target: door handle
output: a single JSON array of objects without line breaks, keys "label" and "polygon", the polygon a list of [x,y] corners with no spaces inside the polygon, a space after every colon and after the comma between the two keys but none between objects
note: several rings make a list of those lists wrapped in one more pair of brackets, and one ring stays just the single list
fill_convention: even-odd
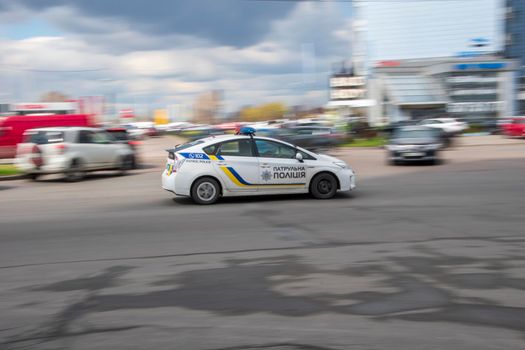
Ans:
[{"label": "door handle", "polygon": [[220,166],[227,166],[227,163],[223,162],[218,162],[217,164]]}]

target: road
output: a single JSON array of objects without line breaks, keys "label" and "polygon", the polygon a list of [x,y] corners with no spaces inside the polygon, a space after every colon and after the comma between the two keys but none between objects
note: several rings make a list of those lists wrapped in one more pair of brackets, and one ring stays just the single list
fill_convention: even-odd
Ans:
[{"label": "road", "polygon": [[214,206],[198,206],[184,198],[175,199],[159,187],[164,154],[154,157],[165,141],[159,139],[147,145],[147,167],[122,178],[109,173],[95,174],[82,183],[64,183],[54,178],[32,183],[25,181],[0,182],[0,349],[434,349],[522,349],[525,345],[525,227],[525,144],[458,147],[446,152],[444,165],[386,167],[382,150],[344,150],[336,152],[354,166],[359,174],[358,190],[325,202],[304,195],[227,199]]}]

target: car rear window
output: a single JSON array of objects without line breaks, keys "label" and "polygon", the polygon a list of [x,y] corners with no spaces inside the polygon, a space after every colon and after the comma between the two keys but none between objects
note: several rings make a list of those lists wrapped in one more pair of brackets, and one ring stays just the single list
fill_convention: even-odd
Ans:
[{"label": "car rear window", "polygon": [[59,143],[64,142],[64,133],[59,131],[34,131],[24,134],[24,142],[29,143],[42,144],[46,144]]},{"label": "car rear window", "polygon": [[190,142],[184,144],[178,145],[173,148],[168,150],[170,152],[178,152],[182,150],[186,149],[199,144],[203,143],[205,142],[201,140],[198,140]]}]

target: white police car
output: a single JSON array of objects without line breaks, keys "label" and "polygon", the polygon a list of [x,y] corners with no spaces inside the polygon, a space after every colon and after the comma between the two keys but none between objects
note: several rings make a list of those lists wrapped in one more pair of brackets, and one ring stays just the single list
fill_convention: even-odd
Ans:
[{"label": "white police car", "polygon": [[206,138],[187,143],[168,150],[168,157],[166,167],[162,174],[162,188],[179,196],[189,196],[198,204],[211,204],[217,201],[220,196],[236,196],[299,193],[310,193],[314,197],[320,199],[332,198],[338,190],[346,192],[355,188],[355,173],[345,162],[330,156],[316,154],[287,143],[271,138],[255,136],[253,128],[242,128],[239,135],[225,135]]}]

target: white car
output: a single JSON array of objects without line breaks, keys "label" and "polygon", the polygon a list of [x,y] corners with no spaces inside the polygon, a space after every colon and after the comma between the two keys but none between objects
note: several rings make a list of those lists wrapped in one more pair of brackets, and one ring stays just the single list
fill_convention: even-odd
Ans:
[{"label": "white car", "polygon": [[464,122],[459,121],[453,118],[435,118],[431,119],[427,119],[423,120],[418,124],[428,127],[436,128],[442,130],[445,134],[452,135],[459,134],[464,131],[468,128],[468,124]]},{"label": "white car", "polygon": [[102,129],[82,127],[57,127],[53,128],[28,129],[24,134],[24,141],[17,146],[16,166],[28,175],[31,179],[36,180],[40,175],[61,173],[65,175],[67,181],[77,181],[82,179],[87,171],[116,169],[121,173],[133,168],[135,163],[134,152],[129,145],[117,142],[109,133]]},{"label": "white car", "polygon": [[243,128],[240,135],[224,135],[200,139],[168,150],[168,157],[166,167],[162,174],[162,188],[179,196],[189,196],[198,204],[212,204],[222,196],[236,196],[301,193],[311,193],[315,198],[326,199],[334,197],[337,191],[349,191],[355,188],[355,173],[345,162],[330,156],[316,154],[290,144],[271,138],[255,136],[253,128]]}]

